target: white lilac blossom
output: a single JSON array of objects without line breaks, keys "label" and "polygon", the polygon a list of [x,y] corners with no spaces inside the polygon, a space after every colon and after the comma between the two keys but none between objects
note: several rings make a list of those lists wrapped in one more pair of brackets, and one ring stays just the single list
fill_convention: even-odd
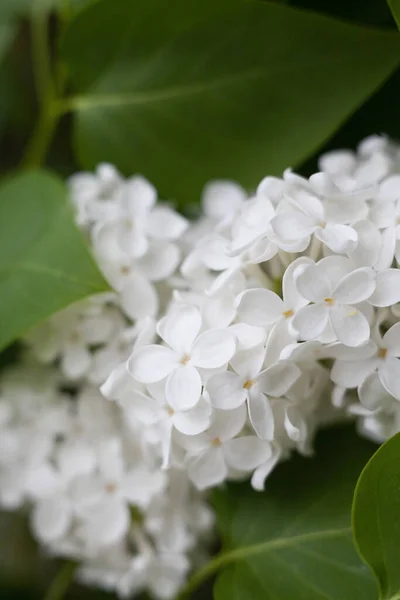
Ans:
[{"label": "white lilac blossom", "polygon": [[78,173],[69,182],[76,219],[113,291],[66,308],[25,337],[21,360],[0,377],[0,505],[6,510],[28,509],[34,535],[48,553],[78,561],[78,580],[116,592],[121,598],[147,592],[160,599],[175,598],[199,556],[207,555],[214,519],[205,491],[228,480],[248,479],[255,490],[261,490],[275,466],[295,452],[310,456],[316,431],[330,422],[353,418],[360,434],[380,443],[400,429],[400,147],[384,137],[372,136],[362,142],[356,152],[341,150],[320,157],[319,172],[306,179],[287,169],[281,178],[268,176],[250,193],[231,180],[207,183],[202,196],[202,215],[193,223],[178,214],[171,203],[159,201],[155,187],[139,174],[126,179],[111,165],[101,164],[95,173]]}]

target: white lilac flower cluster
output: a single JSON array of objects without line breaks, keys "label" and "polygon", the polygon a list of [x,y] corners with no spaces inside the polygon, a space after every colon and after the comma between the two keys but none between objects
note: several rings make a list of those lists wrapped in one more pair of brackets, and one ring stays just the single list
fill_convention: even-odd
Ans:
[{"label": "white lilac flower cluster", "polygon": [[148,589],[157,598],[173,598],[198,559],[206,553],[214,518],[204,491],[228,480],[250,477],[252,486],[259,491],[276,464],[295,451],[310,455],[316,430],[332,421],[355,418],[360,433],[380,442],[400,429],[400,147],[385,138],[374,136],[362,141],[356,153],[340,150],[320,157],[320,171],[306,180],[287,169],[282,178],[266,177],[251,196],[230,180],[208,183],[203,193],[203,215],[191,224],[165,202],[158,202],[155,188],[139,175],[125,180],[111,165],[100,165],[95,174],[76,174],[69,183],[77,220],[112,291],[68,308],[28,335],[21,363],[5,373],[0,381],[0,505],[10,510],[29,505],[33,533],[49,553],[72,558],[80,563],[79,577],[90,585],[99,585],[125,596]]}]

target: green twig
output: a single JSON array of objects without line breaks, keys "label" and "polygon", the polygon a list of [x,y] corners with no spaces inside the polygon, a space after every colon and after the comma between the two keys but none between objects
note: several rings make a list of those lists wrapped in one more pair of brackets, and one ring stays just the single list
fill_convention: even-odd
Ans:
[{"label": "green twig", "polygon": [[[33,0],[31,16],[32,46],[32,65],[39,110],[38,120],[27,146],[22,162],[22,167],[37,167],[43,164],[61,115],[59,98],[63,95],[66,84],[66,75],[62,64],[56,59],[54,73],[52,69],[51,52],[49,41],[48,22],[48,0]],[[62,4],[62,10],[59,15],[60,21],[60,36],[65,29],[70,13],[69,2],[65,0]]]},{"label": "green twig", "polygon": [[62,600],[64,597],[72,581],[77,567],[76,563],[71,562],[67,562],[60,570],[57,574],[53,581],[44,598],[44,600]]},{"label": "green twig", "polygon": [[32,0],[31,24],[33,71],[36,90],[39,106],[43,109],[48,102],[50,97],[54,96],[51,67],[51,61],[48,36],[48,14],[46,8],[48,4],[48,0]]}]

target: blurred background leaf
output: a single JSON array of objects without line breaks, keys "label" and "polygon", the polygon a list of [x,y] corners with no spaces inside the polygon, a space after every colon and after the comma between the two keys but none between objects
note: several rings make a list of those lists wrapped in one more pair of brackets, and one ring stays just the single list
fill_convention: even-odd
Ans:
[{"label": "blurred background leaf", "polygon": [[319,434],[314,458],[295,457],[278,467],[267,481],[265,493],[255,492],[248,484],[231,484],[213,494],[218,526],[224,543],[224,552],[237,552],[240,558],[228,565],[217,579],[214,590],[215,600],[228,600],[235,597],[245,600],[376,600],[377,592],[376,582],[358,556],[353,544],[350,525],[352,496],[358,475],[375,448],[372,444],[359,438],[352,428],[334,428]]},{"label": "blurred background leaf", "polygon": [[94,263],[79,231],[75,226],[71,208],[67,200],[66,190],[61,180],[44,172],[23,174],[6,181],[0,188],[0,349],[4,347],[31,328],[53,313],[82,298],[109,289]]},{"label": "blurred background leaf", "polygon": [[355,110],[392,72],[400,60],[400,39],[397,35],[354,27],[310,13],[300,12],[269,2],[230,2],[228,10],[213,5],[214,15],[210,17],[207,3],[201,3],[206,16],[199,13],[198,4],[184,0],[162,5],[156,0],[102,0],[81,13],[67,31],[62,50],[79,95],[68,107],[75,112],[75,145],[80,164],[91,169],[100,161],[110,161],[126,173],[138,170],[155,183],[163,195],[188,202],[198,196],[207,179],[220,177],[237,179],[245,186],[254,187],[264,174],[279,174],[287,166],[297,166],[331,135],[349,114]]},{"label": "blurred background leaf", "polygon": [[398,26],[400,29],[400,0],[388,0],[391,10]]},{"label": "blurred background leaf", "polygon": [[353,531],[355,540],[360,553],[363,558],[370,567],[378,579],[380,592],[379,600],[397,600],[400,596],[400,548],[399,544],[400,534],[400,474],[399,470],[400,458],[400,434],[397,434],[380,447],[365,467],[361,475],[354,495],[353,514]]}]

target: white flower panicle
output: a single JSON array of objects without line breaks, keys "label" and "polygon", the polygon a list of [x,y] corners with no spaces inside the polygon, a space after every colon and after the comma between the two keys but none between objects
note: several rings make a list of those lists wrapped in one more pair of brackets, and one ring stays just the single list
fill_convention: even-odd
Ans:
[{"label": "white flower panicle", "polygon": [[295,451],[312,454],[314,433],[327,423],[353,417],[361,434],[380,442],[400,429],[400,148],[386,138],[374,136],[363,141],[356,152],[334,151],[320,158],[320,172],[306,179],[287,169],[282,178],[266,177],[251,196],[232,181],[208,183],[203,194],[203,216],[191,224],[167,203],[158,202],[155,188],[140,175],[125,180],[111,165],[100,165],[95,174],[76,174],[69,183],[78,224],[86,235],[98,263],[113,291],[75,305],[56,315],[26,337],[22,362],[4,374],[0,381],[0,504],[9,510],[30,505],[33,534],[50,553],[80,561],[79,579],[115,591],[123,598],[147,590],[159,599],[175,597],[197,558],[206,552],[213,521],[205,491],[228,480],[251,478],[251,485],[259,491],[277,463]]}]

